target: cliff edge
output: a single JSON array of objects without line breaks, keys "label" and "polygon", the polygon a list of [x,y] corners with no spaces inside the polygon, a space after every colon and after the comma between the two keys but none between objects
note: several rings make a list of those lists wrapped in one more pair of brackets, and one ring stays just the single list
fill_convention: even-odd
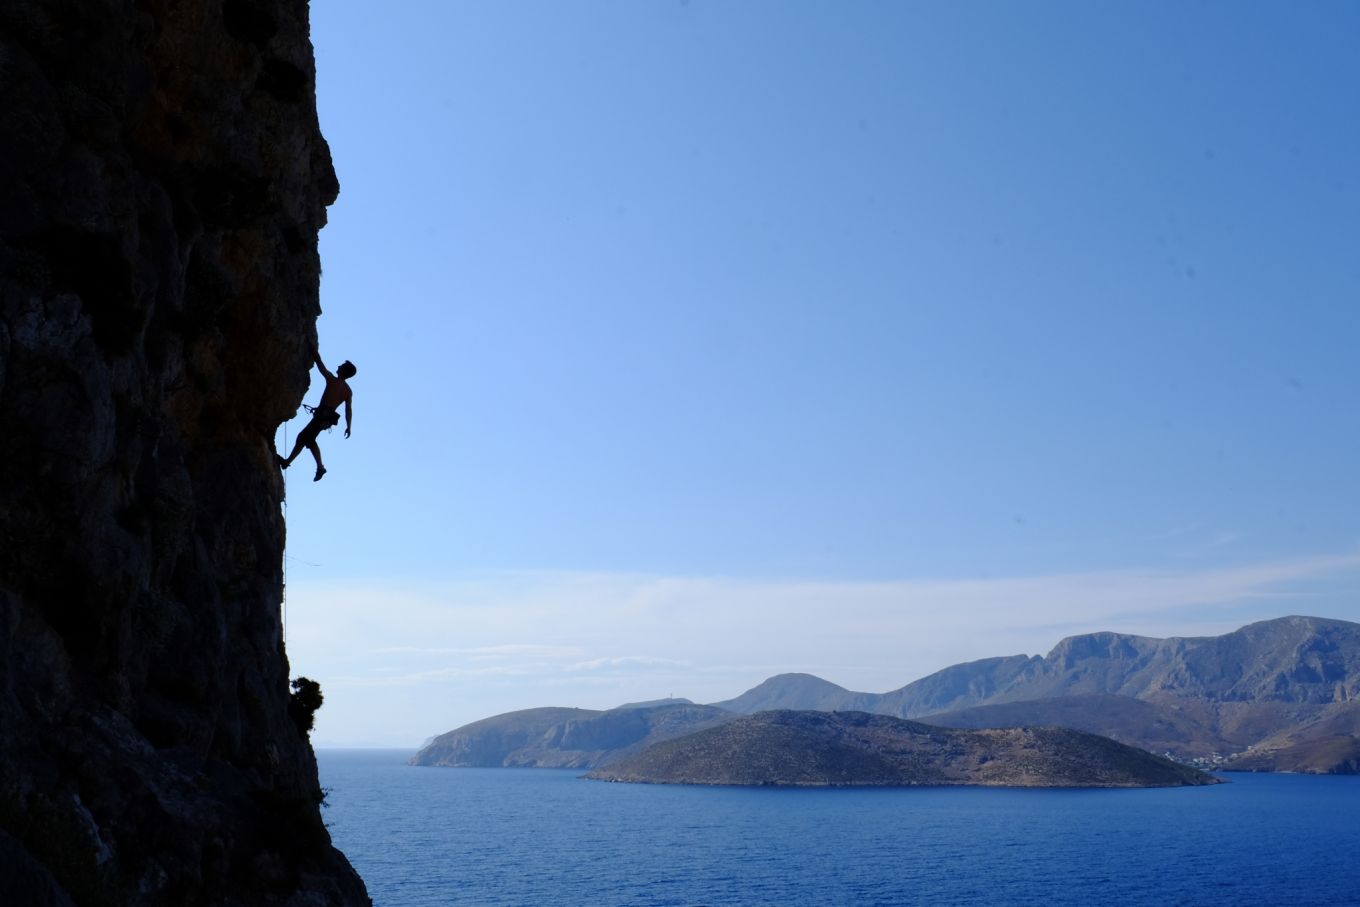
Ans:
[{"label": "cliff edge", "polygon": [[306,732],[289,715],[289,670],[281,635],[283,488],[271,454],[275,428],[294,413],[305,389],[319,310],[317,235],[338,187],[315,111],[314,68],[306,0],[8,0],[0,6],[0,342],[0,882],[7,904],[368,905],[363,883],[332,844],[318,812],[322,794]]}]

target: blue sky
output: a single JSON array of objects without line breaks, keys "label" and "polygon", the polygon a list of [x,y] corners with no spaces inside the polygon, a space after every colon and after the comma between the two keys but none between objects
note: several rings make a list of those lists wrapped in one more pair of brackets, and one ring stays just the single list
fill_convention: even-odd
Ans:
[{"label": "blue sky", "polygon": [[409,743],[498,711],[549,704],[601,707],[673,693],[702,701],[726,698],[781,670],[805,670],[857,689],[887,690],[960,659],[1045,650],[1065,634],[1105,629],[1160,635],[1220,632],[1261,617],[1300,612],[1360,621],[1360,248],[1360,10],[1351,4],[580,2],[317,4],[312,10],[320,115],[343,187],[323,236],[323,356],[356,361],[354,437],[322,436],[330,473],[318,486],[293,473],[289,505],[289,648],[294,670],[323,681],[318,743]]}]

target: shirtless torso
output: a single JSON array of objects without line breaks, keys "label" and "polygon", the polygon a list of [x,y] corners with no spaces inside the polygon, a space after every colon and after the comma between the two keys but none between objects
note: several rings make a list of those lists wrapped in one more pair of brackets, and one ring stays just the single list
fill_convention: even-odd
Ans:
[{"label": "shirtless torso", "polygon": [[345,436],[349,437],[351,432],[352,410],[352,392],[346,380],[355,374],[354,366],[348,361],[342,363],[335,375],[328,370],[318,355],[315,359],[315,364],[321,372],[326,382],[319,406],[337,413],[343,403],[346,427]]},{"label": "shirtless torso", "polygon": [[320,406],[338,411],[342,404],[350,404],[352,400],[352,392],[347,382],[343,379],[331,374],[325,374],[326,385],[321,398]]}]

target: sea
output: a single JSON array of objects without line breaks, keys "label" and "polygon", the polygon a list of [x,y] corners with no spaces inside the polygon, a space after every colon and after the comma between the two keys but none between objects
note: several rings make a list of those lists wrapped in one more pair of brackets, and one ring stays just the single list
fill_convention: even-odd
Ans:
[{"label": "sea", "polygon": [[571,770],[409,767],[409,750],[321,750],[318,757],[331,836],[365,880],[377,907],[572,905],[1010,905],[1360,905],[1360,776],[1224,774],[1229,783],[1197,788],[1129,790],[937,788],[859,789],[794,789],[641,785],[590,781]]}]

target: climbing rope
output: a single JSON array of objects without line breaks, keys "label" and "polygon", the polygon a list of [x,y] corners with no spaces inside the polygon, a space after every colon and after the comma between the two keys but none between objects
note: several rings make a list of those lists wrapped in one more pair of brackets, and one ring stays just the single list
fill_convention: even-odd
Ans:
[{"label": "climbing rope", "polygon": [[[287,578],[287,529],[288,525],[287,516],[287,470],[281,470],[281,474],[283,486],[282,506],[285,536],[281,565],[281,644],[286,644],[287,607],[286,602]],[[289,450],[288,443],[289,430],[286,422],[284,426],[285,451]]]}]

